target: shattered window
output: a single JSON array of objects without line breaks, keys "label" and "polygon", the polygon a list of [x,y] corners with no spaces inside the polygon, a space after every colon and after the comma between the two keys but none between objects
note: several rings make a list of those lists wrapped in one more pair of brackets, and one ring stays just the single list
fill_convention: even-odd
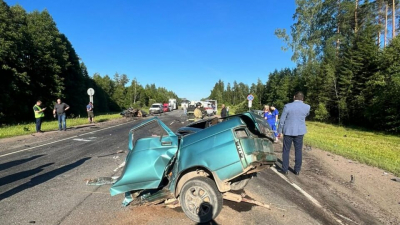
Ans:
[{"label": "shattered window", "polygon": [[153,120],[140,126],[136,127],[131,130],[132,132],[132,142],[133,146],[135,145],[136,141],[142,138],[155,137],[160,137],[160,141],[162,136],[163,137],[168,136],[168,134],[159,123],[157,120]]}]

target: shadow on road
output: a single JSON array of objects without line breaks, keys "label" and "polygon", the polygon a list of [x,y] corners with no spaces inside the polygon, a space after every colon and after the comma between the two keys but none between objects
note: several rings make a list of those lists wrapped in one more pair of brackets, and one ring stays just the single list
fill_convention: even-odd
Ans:
[{"label": "shadow on road", "polygon": [[30,170],[28,170],[10,175],[2,178],[0,178],[0,186],[4,185],[20,180],[31,176],[41,172],[44,168],[53,164],[55,163],[49,163],[47,164],[46,164]]},{"label": "shadow on road", "polygon": [[37,156],[33,156],[29,158],[16,160],[8,162],[1,164],[0,165],[0,171],[16,166],[20,165],[27,162],[31,161],[40,157],[45,156],[43,155],[35,155]]},{"label": "shadow on road", "polygon": [[31,180],[4,193],[0,194],[0,201],[25,190],[34,187],[50,180],[59,175],[77,167],[83,164],[85,161],[90,159],[92,157],[86,157],[75,162],[45,173],[32,178]]}]

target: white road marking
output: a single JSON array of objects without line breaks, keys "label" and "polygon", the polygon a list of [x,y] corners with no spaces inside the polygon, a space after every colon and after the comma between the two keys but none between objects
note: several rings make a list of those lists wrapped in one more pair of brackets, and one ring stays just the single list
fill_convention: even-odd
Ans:
[{"label": "white road marking", "polygon": [[3,157],[14,154],[21,152],[27,151],[30,150],[41,147],[49,145],[60,142],[71,139],[79,137],[84,135],[91,134],[101,131],[116,127],[123,125],[127,124],[126,123],[122,123],[117,125],[105,128],[90,132],[83,134],[75,135],[71,137],[66,138],[55,141],[40,145],[24,149],[9,153],[1,155],[0,154],[0,158]]},{"label": "white road marking", "polygon": [[88,140],[81,138],[75,138],[77,139],[72,139],[72,140],[77,141],[81,141],[88,142],[92,140]]},{"label": "white road marking", "polygon": [[119,165],[115,170],[114,168],[114,172],[115,172],[119,169],[123,167],[124,167],[126,162],[125,161]]},{"label": "white road marking", "polygon": [[272,170],[277,174],[284,180],[292,186],[301,193],[316,206],[322,209],[333,217],[339,224],[343,224],[343,222],[332,214],[332,213],[323,207],[322,206],[319,202],[319,201],[309,194],[296,184],[290,181],[286,176],[281,173],[277,171],[275,167],[271,167],[271,171]]}]

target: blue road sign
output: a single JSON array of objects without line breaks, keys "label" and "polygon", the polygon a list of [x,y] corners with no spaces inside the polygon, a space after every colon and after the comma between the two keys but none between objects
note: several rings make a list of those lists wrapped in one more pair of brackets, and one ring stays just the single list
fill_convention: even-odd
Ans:
[{"label": "blue road sign", "polygon": [[250,94],[247,96],[247,100],[249,101],[253,101],[254,100],[254,96]]}]

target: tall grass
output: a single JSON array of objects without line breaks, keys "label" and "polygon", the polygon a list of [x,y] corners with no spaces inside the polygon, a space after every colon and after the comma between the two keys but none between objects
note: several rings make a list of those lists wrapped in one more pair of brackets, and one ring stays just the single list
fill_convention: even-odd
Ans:
[{"label": "tall grass", "polygon": [[356,129],[337,126],[316,122],[307,122],[307,126],[308,132],[305,136],[304,142],[307,144],[345,157],[354,160],[392,172],[397,175],[400,175],[400,137],[377,132]]},{"label": "tall grass", "polygon": [[[6,125],[0,127],[0,138],[3,138],[16,136],[30,134],[36,132],[36,127],[34,122],[29,123],[14,125]],[[72,118],[66,120],[67,128],[70,127],[79,125],[88,124],[88,120],[86,116],[81,118]],[[114,114],[95,115],[95,122],[102,122],[117,119],[123,117],[117,113]],[[42,123],[42,131],[49,131],[58,129],[58,122],[55,118],[54,121],[46,121]]]}]

